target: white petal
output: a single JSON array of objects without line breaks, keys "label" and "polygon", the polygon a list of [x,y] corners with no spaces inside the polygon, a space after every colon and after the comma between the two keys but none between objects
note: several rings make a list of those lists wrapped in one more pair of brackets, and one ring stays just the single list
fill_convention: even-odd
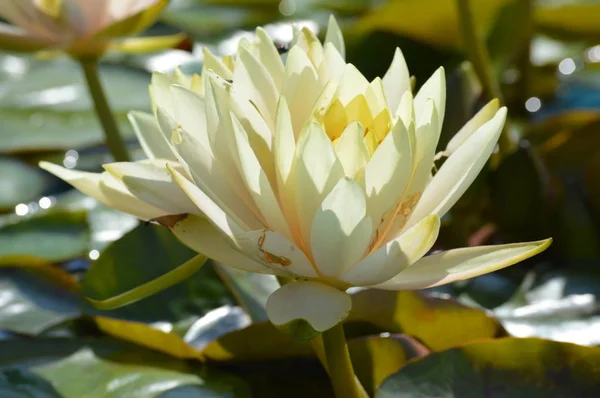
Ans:
[{"label": "white petal", "polygon": [[123,182],[130,192],[140,199],[158,208],[164,209],[170,214],[176,214],[199,213],[196,207],[174,181],[166,166],[166,162],[155,160],[156,161],[124,162],[111,163],[103,165],[106,171],[118,180]]},{"label": "white petal", "polygon": [[202,75],[205,75],[207,71],[211,70],[212,71],[224,79],[229,80],[233,78],[233,74],[222,61],[213,55],[207,48],[202,48],[203,60],[203,71]]},{"label": "white petal", "polygon": [[319,276],[311,262],[302,250],[294,243],[276,231],[263,230],[261,231],[252,231],[234,236],[236,240],[245,253],[253,256],[256,260],[273,269],[286,273],[290,276],[297,276],[309,278],[316,278]]},{"label": "white petal", "polygon": [[334,16],[330,14],[327,31],[324,43],[326,44],[331,43],[337,50],[343,59],[345,59],[345,45],[343,35],[341,30]]},{"label": "white petal", "polygon": [[364,254],[371,240],[372,232],[372,222],[366,211],[366,200],[364,192],[358,183],[346,177],[342,178],[322,203],[313,220],[311,236],[311,248],[317,267],[322,275],[336,277],[358,262]]},{"label": "white petal", "polygon": [[220,166],[215,157],[202,146],[196,138],[183,129],[179,129],[177,133],[181,136],[173,145],[179,157],[180,163],[184,165],[187,171],[199,189],[214,201],[218,206],[237,220],[239,224],[245,225],[250,229],[258,229],[263,228],[264,224],[254,215],[257,210],[252,202],[250,207],[248,202],[242,199],[232,185],[228,183],[228,173],[226,169]]},{"label": "white petal", "polygon": [[429,123],[423,123],[418,126],[416,133],[416,150],[414,156],[413,164],[414,170],[408,187],[402,196],[401,201],[396,204],[396,207],[392,213],[386,215],[386,222],[392,222],[391,226],[386,226],[387,232],[383,241],[387,241],[396,238],[401,231],[413,225],[419,219],[412,219],[414,222],[410,224],[407,223],[425,188],[431,178],[431,174],[435,152],[439,136],[437,117],[434,101],[430,99],[426,101],[422,117],[425,120],[429,120]]},{"label": "white petal", "polygon": [[397,47],[391,64],[388,70],[382,80],[388,105],[391,110],[396,110],[404,93],[411,90],[410,76],[406,62],[400,49]]},{"label": "white petal", "polygon": [[133,111],[129,112],[128,117],[131,123],[142,148],[149,159],[159,159],[176,160],[176,157],[168,141],[160,129],[154,116],[143,112]]},{"label": "white petal", "polygon": [[499,109],[499,100],[494,99],[481,108],[478,113],[463,126],[452,138],[448,143],[446,148],[445,153],[448,156],[458,149],[463,143],[485,123],[489,121],[496,114]]},{"label": "white petal", "polygon": [[344,274],[340,279],[354,285],[372,285],[386,281],[393,277],[419,259],[429,251],[435,242],[439,233],[440,222],[438,216],[430,216],[402,234],[401,236],[389,242],[384,246],[369,255],[354,267]]},{"label": "white petal", "polygon": [[[301,320],[305,321],[317,332],[324,332],[341,322],[347,317],[352,305],[350,296],[344,292],[330,286],[317,282],[307,282],[288,283],[271,294],[266,303],[266,310],[270,320],[275,326],[285,329],[287,325],[292,330],[297,325],[290,323]],[[306,331],[309,336],[311,331]]]},{"label": "white petal", "polygon": [[170,214],[166,211],[152,206],[132,195],[122,183],[118,181],[110,185],[106,185],[103,180],[110,176],[106,173],[91,173],[68,169],[46,162],[40,162],[38,166],[70,184],[78,190],[87,195],[92,197],[107,206],[123,212],[131,214],[143,220],[149,220]]},{"label": "white petal", "polygon": [[272,152],[273,136],[272,130],[255,107],[250,102],[244,101],[239,101],[235,96],[231,96],[231,108],[247,134],[249,143],[257,157],[270,182],[275,185],[276,178]]},{"label": "white petal", "polygon": [[292,119],[292,125],[297,137],[309,118],[315,103],[321,92],[321,87],[314,67],[305,52],[298,46],[295,46],[288,52],[285,69],[285,80],[283,90],[283,95],[288,105]]},{"label": "white petal", "polygon": [[355,66],[351,64],[346,64],[345,67],[338,90],[337,95],[342,104],[346,105],[358,95],[366,93],[369,83],[367,80]]},{"label": "white petal", "polygon": [[149,88],[150,95],[153,107],[153,111],[156,112],[156,108],[159,107],[163,108],[169,115],[174,116],[174,112],[173,103],[170,90],[170,86],[175,83],[175,80],[168,75],[160,72],[154,72],[152,75],[152,79]]},{"label": "white petal", "polygon": [[364,128],[359,122],[355,121],[349,124],[344,130],[337,143],[335,149],[339,159],[344,169],[345,175],[352,178],[361,170],[366,166],[369,161],[369,151],[364,142]]},{"label": "white petal", "polygon": [[244,225],[240,225],[241,220],[235,220],[235,215],[231,215],[227,213],[216,204],[199,188],[177,171],[172,168],[167,166],[175,181],[194,203],[207,219],[223,234],[233,239],[235,235],[245,234]]},{"label": "white petal", "polygon": [[409,129],[413,126],[412,129],[416,126],[414,106],[412,92],[409,90],[405,91],[395,112],[395,116],[399,117]]},{"label": "white petal", "polygon": [[212,153],[207,128],[207,124],[205,108],[205,100],[197,93],[179,85],[172,85],[170,87],[174,108],[172,116],[178,124],[195,138],[199,144],[203,145],[204,149]]},{"label": "white petal", "polygon": [[382,221],[382,216],[397,204],[405,191],[413,170],[413,154],[414,150],[408,131],[401,120],[398,120],[390,133],[386,136],[373,155],[365,169],[365,189],[368,199],[368,214],[372,217],[376,228]]},{"label": "white petal", "polygon": [[414,105],[416,116],[417,126],[424,123],[428,123],[428,116],[423,117],[428,99],[433,99],[437,113],[438,128],[437,135],[439,137],[443,123],[446,105],[446,88],[444,67],[440,67],[422,86],[414,99]]},{"label": "white petal", "polygon": [[339,82],[343,74],[345,63],[344,59],[332,43],[326,43],[324,46],[324,54],[323,59],[318,69],[319,81],[323,86],[332,80]]},{"label": "white petal", "polygon": [[277,105],[278,95],[278,91],[271,77],[265,67],[246,49],[240,46],[236,63],[234,70],[233,82],[237,94],[242,99],[250,100],[257,108],[269,126],[271,130],[274,129],[275,114]]},{"label": "white petal", "polygon": [[215,167],[221,168],[227,177],[228,185],[234,189],[246,205],[253,210],[254,214],[258,216],[260,214],[249,193],[237,168],[237,164],[233,156],[234,141],[232,124],[230,115],[231,111],[231,87],[222,79],[213,74],[207,78],[206,97],[207,128],[209,132],[209,138],[216,163]]},{"label": "white petal", "polygon": [[376,77],[369,85],[365,93],[365,97],[372,115],[377,116],[381,111],[386,111],[389,113],[387,101],[384,90],[383,82],[380,77]]},{"label": "white petal", "polygon": [[463,143],[445,162],[427,186],[408,223],[409,225],[419,219],[431,214],[436,214],[441,217],[454,205],[475,179],[487,161],[497,143],[506,119],[506,108],[501,108],[492,119],[482,126]]},{"label": "white petal", "polygon": [[268,71],[278,91],[281,92],[284,79],[284,66],[281,57],[272,40],[263,28],[258,27],[256,30],[256,38],[258,58]]},{"label": "white petal", "polygon": [[321,63],[323,55],[323,47],[320,41],[312,31],[307,27],[302,27],[301,29],[294,32],[294,38],[292,42],[293,45],[292,48],[297,47],[303,51],[307,55],[310,60],[311,64],[316,68]]},{"label": "white petal", "polygon": [[400,290],[421,289],[440,285],[477,276],[498,270],[522,261],[543,251],[551,244],[552,239],[540,241],[492,246],[483,246],[457,249],[443,252],[425,257],[410,266],[392,279],[382,284],[373,287],[390,290]]},{"label": "white petal", "polygon": [[276,174],[276,182],[278,197],[292,234],[295,240],[300,240],[300,235],[298,220],[298,215],[296,210],[295,189],[295,176],[296,146],[294,132],[292,126],[291,117],[284,97],[281,97],[278,107],[276,125],[273,146],[273,152]]},{"label": "white petal", "polygon": [[336,155],[330,139],[317,123],[312,122],[309,126],[307,131],[301,138],[298,144],[297,159],[295,171],[296,183],[296,203],[301,232],[306,245],[310,243],[311,224],[317,210],[325,198],[337,183],[344,175],[343,168]]},{"label": "white petal", "polygon": [[249,192],[265,220],[268,228],[278,232],[290,239],[291,235],[287,223],[268,179],[249,144],[247,136],[242,126],[235,116],[232,114],[233,127],[238,156],[239,166],[242,176]]},{"label": "white petal", "polygon": [[222,235],[221,232],[205,219],[190,215],[185,219],[177,223],[171,230],[182,242],[193,250],[221,263],[243,270],[253,272],[270,274],[272,271],[259,262],[253,260],[246,255],[235,248],[228,237]]}]

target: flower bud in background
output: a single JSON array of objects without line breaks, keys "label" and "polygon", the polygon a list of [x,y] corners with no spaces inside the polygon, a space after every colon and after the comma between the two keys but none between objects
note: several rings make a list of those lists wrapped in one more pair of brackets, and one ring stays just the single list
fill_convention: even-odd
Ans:
[{"label": "flower bud in background", "polygon": [[108,50],[127,52],[146,52],[155,51],[175,46],[183,39],[182,35],[125,38],[139,33],[155,22],[161,12],[168,3],[168,0],[2,0],[0,7],[0,16],[12,24],[0,23],[0,49],[19,52],[58,51],[67,53],[75,58],[97,58]]},{"label": "flower bud in background", "polygon": [[473,182],[493,152],[508,113],[493,100],[459,131],[439,171],[433,165],[445,111],[446,95],[444,71],[440,67],[413,97],[408,69],[401,51],[397,50],[387,74],[370,82],[351,64],[346,63],[343,37],[333,17],[323,45],[309,29],[298,30],[284,62],[266,32],[258,27],[254,41],[241,40],[236,57],[217,58],[205,50],[203,75],[195,76],[154,74],[151,90],[154,114],[133,112],[130,116],[148,160],[107,164],[102,174],[80,172],[43,162],[41,166],[102,203],[145,220],[161,220],[187,246],[215,260],[243,270],[286,277],[293,280],[273,293],[267,303],[267,313],[275,325],[309,339],[341,322],[352,308],[347,289],[353,285],[395,290],[427,288],[488,273],[533,256],[548,247],[551,240],[457,249],[426,256],[437,239],[441,219]]}]

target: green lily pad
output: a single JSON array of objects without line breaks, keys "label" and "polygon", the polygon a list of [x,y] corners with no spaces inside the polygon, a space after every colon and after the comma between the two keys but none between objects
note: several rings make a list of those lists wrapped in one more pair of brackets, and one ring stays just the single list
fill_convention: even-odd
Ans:
[{"label": "green lily pad", "polygon": [[16,259],[20,256],[27,256],[39,258],[47,261],[56,262],[72,259],[88,252],[90,243],[90,238],[86,213],[81,211],[73,212],[69,211],[54,210],[39,213],[29,218],[12,217],[14,222],[3,226],[0,230],[0,258],[9,257]]},{"label": "green lily pad", "polygon": [[372,336],[350,340],[348,343],[350,355],[355,373],[365,390],[371,395],[375,392],[383,380],[395,373],[409,360],[427,355],[430,351],[418,342],[408,336],[402,335],[393,335],[388,337]]},{"label": "green lily pad", "polygon": [[[203,372],[202,378],[198,375],[202,369],[199,362],[191,363],[126,343],[108,339],[97,340],[69,339],[38,339],[34,340],[20,340],[0,341],[0,350],[3,354],[0,360],[0,367],[17,367],[27,369],[49,381],[63,398],[104,398],[157,397],[183,386],[190,386],[194,397],[203,397],[218,398],[222,397],[235,398],[247,397],[247,388],[241,381],[227,374],[222,375],[214,372]],[[173,392],[173,397],[178,396]]]},{"label": "green lily pad", "polygon": [[0,330],[29,335],[37,335],[54,326],[66,320],[75,318],[79,316],[79,299],[77,295],[56,284],[52,283],[40,276],[16,269],[1,269],[0,274]]},{"label": "green lily pad", "polygon": [[439,350],[463,344],[472,340],[495,337],[506,334],[500,323],[483,310],[466,306],[452,299],[432,296],[424,293],[407,291],[399,292],[368,289],[356,292],[352,296],[353,306],[347,322],[357,321],[369,323],[383,332],[396,333],[402,333],[415,337],[431,349]]},{"label": "green lily pad", "polygon": [[[141,224],[105,249],[98,260],[93,262],[83,281],[82,294],[95,300],[103,300],[116,296],[157,278],[181,265],[196,254],[179,242],[167,228],[149,224]],[[204,266],[195,274],[183,282],[133,304],[112,311],[99,311],[87,306],[90,313],[144,322],[154,322],[158,321],[173,322],[193,316],[200,316],[212,309],[232,302],[231,296],[210,267]]]},{"label": "green lily pad", "polygon": [[[0,212],[12,211],[17,204],[24,203],[25,204],[42,196],[51,185],[53,180],[52,178],[41,170],[18,159],[10,157],[0,157],[0,188]],[[4,139],[0,136],[0,153],[4,143]],[[4,119],[0,115],[0,120],[3,120],[2,126],[0,130],[4,127]]]},{"label": "green lily pad", "polygon": [[[39,60],[34,57],[3,54],[0,57],[0,117],[3,122],[0,128],[0,153],[77,149],[103,143],[103,133],[92,109],[92,105],[83,76],[78,65],[69,59]],[[113,111],[127,137],[134,137],[133,131],[126,119],[126,113],[132,109],[145,110],[150,108],[147,89],[150,79],[149,74],[142,71],[122,67],[103,65],[100,70],[102,81]]]},{"label": "green lily pad", "polygon": [[411,361],[398,372],[385,380],[375,396],[377,398],[412,397],[509,398],[550,397],[589,397],[596,396],[600,385],[600,368],[597,366],[600,360],[600,347],[586,347],[538,339],[523,339],[505,338],[470,343],[461,347],[431,354],[422,358]]},{"label": "green lily pad", "polygon": [[26,370],[20,369],[8,369],[0,372],[0,396],[7,398],[63,398],[54,388],[50,382],[35,374]]}]

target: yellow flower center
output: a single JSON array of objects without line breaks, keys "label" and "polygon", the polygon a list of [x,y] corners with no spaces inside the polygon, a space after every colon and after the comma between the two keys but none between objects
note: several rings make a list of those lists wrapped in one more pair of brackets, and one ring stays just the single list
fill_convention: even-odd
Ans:
[{"label": "yellow flower center", "polygon": [[335,145],[350,122],[358,121],[364,128],[364,141],[369,151],[371,157],[378,146],[388,134],[391,128],[392,120],[388,109],[386,107],[377,114],[373,114],[364,95],[360,94],[353,98],[348,104],[344,106],[339,99],[333,100],[329,107],[322,117],[322,122],[326,132]]}]

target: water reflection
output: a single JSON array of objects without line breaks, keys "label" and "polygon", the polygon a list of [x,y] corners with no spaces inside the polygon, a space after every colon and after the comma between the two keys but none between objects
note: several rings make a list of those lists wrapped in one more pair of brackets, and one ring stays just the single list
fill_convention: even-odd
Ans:
[{"label": "water reflection", "polygon": [[98,250],[94,249],[89,252],[89,258],[92,260],[96,260],[98,259],[100,254]]},{"label": "water reflection", "polygon": [[569,75],[576,71],[576,67],[577,69],[575,62],[572,58],[566,58],[559,63],[558,68],[559,72],[564,75]]},{"label": "water reflection", "polygon": [[525,106],[526,110],[532,113],[534,113],[540,110],[542,105],[541,100],[537,97],[531,97],[525,102]]},{"label": "water reflection", "polygon": [[75,150],[70,150],[65,153],[65,157],[63,161],[63,164],[65,168],[71,169],[76,167],[79,157],[79,153]]},{"label": "water reflection", "polygon": [[16,215],[20,216],[24,216],[28,214],[29,212],[29,208],[27,204],[21,203],[15,206],[15,211]]}]

